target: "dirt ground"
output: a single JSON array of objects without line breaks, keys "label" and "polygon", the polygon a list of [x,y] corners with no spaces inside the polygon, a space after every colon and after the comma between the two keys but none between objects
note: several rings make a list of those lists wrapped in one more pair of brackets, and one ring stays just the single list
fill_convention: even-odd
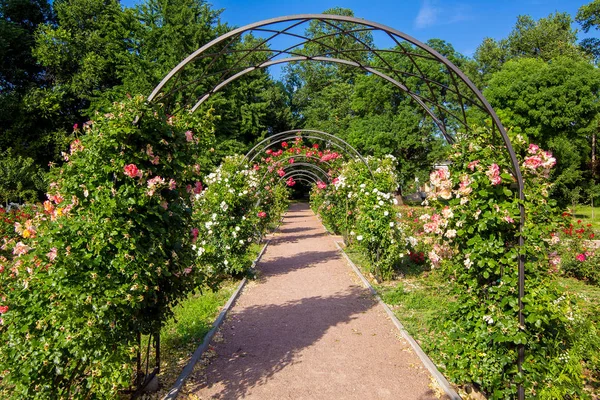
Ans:
[{"label": "dirt ground", "polygon": [[337,250],[332,237],[328,235],[306,203],[293,204],[258,265],[259,279],[247,285],[212,344],[210,359],[198,364],[179,398],[200,399],[394,399],[440,399],[440,390],[410,346],[401,336],[386,314],[360,282]]}]

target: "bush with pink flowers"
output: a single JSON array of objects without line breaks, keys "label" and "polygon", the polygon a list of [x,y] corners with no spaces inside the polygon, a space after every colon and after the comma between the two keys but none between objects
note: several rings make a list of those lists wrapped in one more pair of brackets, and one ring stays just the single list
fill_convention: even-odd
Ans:
[{"label": "bush with pink flowers", "polygon": [[133,360],[137,351],[137,335],[156,332],[169,317],[171,308],[206,279],[204,271],[195,268],[195,254],[191,248],[193,235],[190,231],[194,190],[200,180],[197,159],[212,138],[212,127],[209,114],[200,119],[187,115],[181,117],[164,115],[160,108],[150,108],[141,96],[113,106],[107,114],[97,116],[76,133],[78,137],[64,155],[65,164],[52,170],[49,196],[42,210],[14,226],[16,236],[2,245],[11,258],[4,256],[0,275],[1,337],[0,372],[4,394],[13,398],[113,398],[118,389],[129,386],[133,376]]},{"label": "bush with pink flowers", "polygon": [[[477,131],[475,135],[467,137],[455,145],[448,172],[433,171],[431,179],[435,194],[427,200],[437,210],[425,217],[424,230],[437,238],[429,257],[433,265],[454,282],[456,302],[450,305],[449,317],[443,326],[438,327],[437,353],[443,357],[437,361],[445,367],[447,376],[460,383],[472,383],[492,399],[516,398],[517,383],[522,383],[528,398],[577,398],[583,395],[582,368],[591,353],[584,336],[596,331],[594,326],[584,319],[570,296],[562,291],[555,282],[556,261],[553,256],[557,250],[557,242],[551,239],[558,229],[558,214],[554,201],[549,198],[550,185],[547,179],[556,161],[550,153],[527,143],[523,137],[515,135],[512,141],[521,164],[525,182],[525,201],[526,217],[524,229],[525,245],[519,249],[519,202],[516,192],[516,181],[508,159],[500,156],[507,153],[505,147],[490,145],[491,139],[484,131]],[[525,255],[526,287],[523,301],[525,326],[519,327],[517,294],[518,280],[517,274],[519,254]],[[517,372],[518,346],[524,345],[525,357],[522,375]]]},{"label": "bush with pink flowers", "polygon": [[553,236],[552,240],[560,243],[559,250],[554,252],[554,258],[561,261],[557,263],[557,270],[565,274],[587,282],[594,285],[600,285],[600,250],[594,240],[596,236],[591,224],[584,223],[580,220],[572,222],[571,214],[563,213],[564,223],[562,229]]},{"label": "bush with pink flowers", "polygon": [[405,229],[395,206],[397,202],[393,194],[398,186],[396,175],[396,158],[389,156],[382,159],[367,158],[367,162],[373,173],[373,177],[362,161],[350,160],[342,165],[331,185],[324,187],[318,184],[311,193],[311,206],[320,216],[327,227],[336,233],[344,235],[347,242],[360,248],[371,261],[373,268],[371,272],[380,279],[389,279],[403,262],[407,255],[408,243],[404,233]]}]

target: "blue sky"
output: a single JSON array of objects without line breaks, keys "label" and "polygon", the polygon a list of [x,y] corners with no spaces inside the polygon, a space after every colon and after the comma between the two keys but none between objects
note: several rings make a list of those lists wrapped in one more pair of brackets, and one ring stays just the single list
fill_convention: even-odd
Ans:
[{"label": "blue sky", "polygon": [[[239,26],[269,18],[295,14],[320,13],[329,8],[338,6],[352,9],[357,17],[384,24],[408,34],[423,42],[431,38],[441,38],[451,43],[456,50],[470,57],[485,37],[498,39],[506,37],[513,27],[518,15],[527,14],[537,19],[557,11],[566,11],[574,17],[579,7],[590,2],[591,0],[428,0],[305,0],[296,1],[276,0],[214,0],[208,2],[218,9],[223,8],[222,20],[233,26]],[[130,6],[140,0],[121,0],[124,5]]]}]

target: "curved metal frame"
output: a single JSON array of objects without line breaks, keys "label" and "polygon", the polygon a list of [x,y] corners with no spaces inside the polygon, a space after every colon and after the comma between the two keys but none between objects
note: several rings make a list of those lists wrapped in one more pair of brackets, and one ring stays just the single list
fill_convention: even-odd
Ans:
[{"label": "curved metal frame", "polygon": [[313,180],[315,179],[310,179],[306,177],[307,176],[299,173],[298,174],[293,176],[295,180],[295,181],[302,182],[309,185],[314,185],[317,183]]},{"label": "curved metal frame", "polygon": [[[282,177],[278,177],[278,182],[280,182],[287,177],[291,176],[302,175],[313,178],[314,179],[314,183],[315,185],[318,181],[322,181],[318,175],[311,171],[307,170],[294,170],[296,171],[291,171],[287,173]],[[258,193],[262,192],[263,187],[262,183],[262,179],[259,184],[259,188]],[[255,205],[257,207],[259,206],[263,198],[259,197]],[[329,178],[327,182],[330,182]]]},{"label": "curved metal frame", "polygon": [[280,181],[286,180],[290,178],[290,177],[295,178],[298,176],[303,176],[307,178],[310,177],[312,181],[313,184],[317,184],[322,179],[319,179],[317,175],[309,171],[298,170],[296,171],[291,171],[282,177],[280,177]]},{"label": "curved metal frame", "polygon": [[[321,158],[313,156],[309,156],[305,154],[294,154],[296,155],[291,155],[285,158],[279,159],[273,162],[272,166],[275,166],[281,164],[279,163],[284,164],[286,165],[291,163],[289,163],[290,158],[291,159],[301,158],[308,159],[313,159],[317,161],[322,164],[326,164],[327,166],[331,168],[331,164],[327,161],[322,161]],[[288,161],[288,163],[286,164],[285,163],[285,161]]]},{"label": "curved metal frame", "polygon": [[[321,14],[304,14],[274,18],[257,22],[235,29],[211,41],[194,52],[169,72],[148,97],[148,101],[156,100],[167,84],[177,75],[174,82],[175,88],[159,98],[166,100],[173,94],[211,77],[220,76],[214,86],[203,94],[195,104],[194,109],[205,100],[229,83],[250,72],[276,64],[305,61],[331,62],[356,67],[387,80],[413,99],[434,122],[447,141],[452,142],[452,138],[447,129],[445,118],[454,118],[465,130],[470,130],[466,110],[470,106],[477,107],[492,118],[491,132],[494,136],[496,128],[508,152],[518,187],[518,195],[520,202],[520,220],[518,245],[522,250],[524,243],[523,230],[525,221],[524,196],[524,182],[516,155],[501,121],[487,100],[459,68],[431,47],[406,34],[385,25],[352,17]],[[180,73],[186,66],[196,60],[209,60],[205,73],[198,79],[179,85]],[[356,34],[363,32],[381,32],[395,44],[393,48],[381,50],[362,40]],[[523,305],[525,272],[524,266],[525,256],[520,249],[518,263],[518,298],[520,327],[524,329]],[[315,20],[334,32],[316,37],[297,34],[292,30]],[[336,49],[319,40],[338,35],[354,39],[354,44],[364,46],[360,49]],[[417,61],[423,59],[437,62],[447,83],[427,76]],[[409,59],[412,68],[408,71],[396,69],[381,56],[388,51]],[[268,38],[261,38],[253,48],[241,49],[234,48],[244,34],[267,34]],[[281,35],[299,39],[299,43],[280,50],[267,48],[271,40]],[[213,73],[209,71],[216,61],[227,56],[241,54],[236,63],[224,70]],[[320,54],[307,55],[301,52],[301,47],[309,43],[314,43],[327,50]],[[367,52],[369,59],[380,61],[385,67],[378,67],[354,58],[353,53]],[[456,115],[448,107],[447,92],[455,95],[460,115]],[[416,78],[426,87],[415,90],[404,80],[408,77]],[[524,344],[518,347],[518,367],[521,374],[524,357]],[[252,63],[248,56],[265,52],[265,59]],[[523,386],[519,385],[518,395],[520,400],[524,398]],[[283,54],[292,57],[281,59],[275,59]],[[344,23],[352,27],[339,26],[335,23]],[[279,27],[288,23],[284,28]]]},{"label": "curved metal frame", "polygon": [[[310,167],[319,172],[323,175],[328,182],[331,180],[327,172],[321,168],[314,164],[310,163],[298,162],[299,163],[288,164],[280,167],[285,171],[296,166],[305,167]],[[267,176],[268,174],[273,173],[268,171],[264,174],[259,183],[260,186],[264,180]]]},{"label": "curved metal frame", "polygon": [[[307,129],[298,129],[294,130],[283,131],[265,138],[246,153],[245,158],[250,165],[261,152],[270,147],[285,141],[296,139],[298,137],[326,141],[330,144],[344,151],[346,150],[338,143],[331,141],[330,139],[341,142],[341,143],[349,148],[354,154],[367,168],[372,178],[375,178],[367,162],[358,150],[342,139],[329,133],[317,130]],[[323,135],[328,139],[321,138],[317,136],[313,136],[313,134]],[[309,135],[298,136],[304,132],[308,132]]]}]

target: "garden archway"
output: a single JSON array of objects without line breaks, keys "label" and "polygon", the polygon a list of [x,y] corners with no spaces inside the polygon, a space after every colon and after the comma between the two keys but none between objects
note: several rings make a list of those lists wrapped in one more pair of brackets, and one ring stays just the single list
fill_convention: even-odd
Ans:
[{"label": "garden archway", "polygon": [[[454,134],[461,131],[472,131],[472,124],[476,122],[485,125],[506,148],[512,167],[512,172],[517,182],[520,205],[520,232],[522,233],[525,221],[524,198],[524,184],[518,161],[505,129],[498,116],[484,96],[459,68],[431,47],[402,32],[378,23],[347,16],[319,14],[303,14],[275,18],[254,23],[232,30],[198,49],[170,71],[148,97],[148,101],[163,103],[167,110],[188,109],[195,111],[214,94],[233,81],[256,70],[280,64],[303,62],[331,63],[357,68],[387,81],[419,105],[424,115],[434,122],[437,132],[451,144],[454,139]],[[524,267],[524,256],[521,251],[518,262],[518,282],[519,322],[524,328],[523,304],[525,272]],[[390,64],[383,55],[390,52],[406,60],[409,67],[402,69]],[[310,36],[301,31],[312,23],[320,25],[324,32],[321,36]],[[330,38],[344,38],[349,45],[345,48],[338,48],[329,44]],[[389,45],[383,46],[364,40],[360,33],[368,33]],[[518,361],[520,372],[524,357],[524,346],[520,345]],[[316,45],[321,50],[314,52],[306,51],[304,45]],[[522,248],[525,239],[521,233],[518,244]],[[259,39],[247,41],[251,45],[244,45],[244,38]],[[520,387],[519,398],[523,398],[524,394]],[[435,67],[434,72],[424,64]]]}]

